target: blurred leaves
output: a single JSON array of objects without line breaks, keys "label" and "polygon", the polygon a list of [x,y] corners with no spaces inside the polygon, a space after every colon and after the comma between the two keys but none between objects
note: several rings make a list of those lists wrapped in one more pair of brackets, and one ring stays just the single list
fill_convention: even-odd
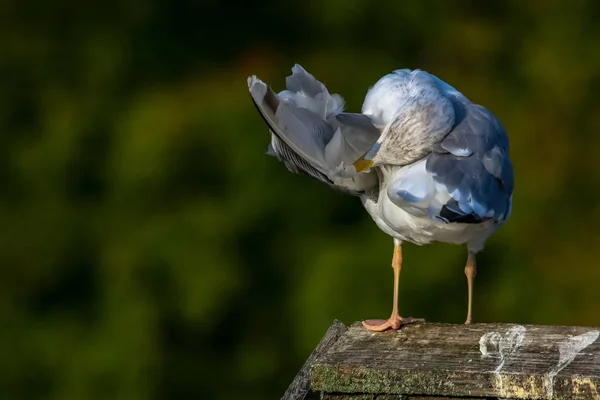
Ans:
[{"label": "blurred leaves", "polygon": [[[599,147],[600,29],[597,24],[600,7],[591,0],[517,2],[436,1],[371,3],[365,0],[293,3],[127,1],[92,4],[63,0],[51,3],[7,1],[0,5],[0,128],[0,220],[0,311],[4,327],[0,331],[0,393],[2,398],[113,399],[157,398],[262,399],[281,395],[334,317],[348,323],[366,317],[386,317],[391,308],[391,242],[372,222],[357,199],[348,198],[306,178],[288,173],[275,159],[264,156],[269,134],[246,93],[246,76],[256,74],[280,91],[293,63],[298,62],[347,100],[347,110],[358,111],[368,87],[383,75],[397,68],[420,68],[439,76],[500,117],[509,132],[516,179],[513,215],[480,256],[475,295],[476,320],[555,324],[600,325],[596,309],[600,295],[593,284],[597,279],[600,169],[594,151]],[[441,244],[425,247],[405,246],[400,296],[402,313],[435,321],[462,322],[466,305],[465,250]]]}]

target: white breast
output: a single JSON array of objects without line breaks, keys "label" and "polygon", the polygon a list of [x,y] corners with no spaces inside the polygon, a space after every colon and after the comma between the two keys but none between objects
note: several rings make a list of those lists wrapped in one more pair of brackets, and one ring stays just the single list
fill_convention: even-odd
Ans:
[{"label": "white breast", "polygon": [[387,195],[386,179],[382,175],[379,197],[376,202],[373,198],[363,198],[363,205],[381,230],[394,238],[419,245],[423,245],[433,242],[442,242],[456,244],[468,244],[469,250],[477,252],[483,248],[486,240],[498,227],[492,220],[477,224],[451,223],[431,219],[425,216],[418,217],[406,211],[392,202]]}]

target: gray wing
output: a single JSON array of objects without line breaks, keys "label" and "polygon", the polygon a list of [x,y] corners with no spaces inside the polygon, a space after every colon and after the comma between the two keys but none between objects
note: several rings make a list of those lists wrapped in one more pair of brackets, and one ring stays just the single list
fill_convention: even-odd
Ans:
[{"label": "gray wing", "polygon": [[427,158],[426,169],[432,176],[437,187],[448,192],[450,199],[440,208],[437,218],[449,222],[477,223],[489,219],[500,221],[506,220],[510,214],[513,188],[514,184],[513,169],[508,153],[508,139],[504,128],[495,116],[482,106],[453,99],[456,113],[456,125],[448,135]]},{"label": "gray wing", "polygon": [[374,127],[369,117],[361,114],[342,113],[343,101],[339,95],[329,93],[324,85],[297,64],[292,70],[293,74],[286,79],[287,89],[277,94],[266,84],[255,77],[248,78],[249,91],[256,107],[272,132],[271,142],[267,154],[277,157],[292,172],[306,174],[350,194],[359,194],[376,185],[376,178],[367,173],[357,174],[355,170],[346,168],[370,149],[379,137],[380,131]]},{"label": "gray wing", "polygon": [[349,165],[356,161],[372,148],[380,136],[380,130],[375,127],[369,117],[363,114],[344,113],[340,113],[330,120],[331,126],[335,129],[335,133],[331,140],[327,145],[325,151],[325,157],[329,165],[339,166],[340,164]]}]

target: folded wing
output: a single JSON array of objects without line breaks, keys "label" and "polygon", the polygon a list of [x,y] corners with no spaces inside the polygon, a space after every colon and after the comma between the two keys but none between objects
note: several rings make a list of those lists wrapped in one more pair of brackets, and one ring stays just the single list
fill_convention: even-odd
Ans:
[{"label": "folded wing", "polygon": [[514,185],[512,165],[508,156],[508,140],[505,130],[493,114],[483,107],[471,103],[463,97],[452,98],[456,116],[456,123],[451,131],[426,158],[406,169],[404,174],[391,184],[388,190],[388,195],[395,204],[414,214],[451,223],[477,223],[492,219],[498,222],[503,222],[510,216],[512,195]]}]

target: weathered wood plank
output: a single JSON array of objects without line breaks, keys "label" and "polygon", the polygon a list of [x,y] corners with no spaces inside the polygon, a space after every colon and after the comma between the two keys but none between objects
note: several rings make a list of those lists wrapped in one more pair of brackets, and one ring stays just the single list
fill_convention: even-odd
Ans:
[{"label": "weathered wood plank", "polygon": [[[472,400],[476,398],[454,397],[447,397],[425,396],[410,396],[389,394],[351,394],[329,393],[323,393],[319,400]],[[476,400],[482,399],[480,398]]]},{"label": "weathered wood plank", "polygon": [[[322,396],[320,400],[413,400],[401,395],[385,395],[363,394],[331,394],[327,393]],[[443,399],[446,400],[453,400],[451,399]]]},{"label": "weathered wood plank", "polygon": [[371,333],[358,324],[351,326],[324,355],[315,361],[311,370],[312,390],[327,393],[350,394],[386,394],[527,399],[600,399],[600,345],[599,328],[495,324],[454,325],[425,323],[407,326],[398,331]]},{"label": "weathered wood plank", "polygon": [[326,353],[329,349],[339,338],[343,333],[347,331],[347,327],[339,321],[335,320],[317,346],[308,358],[304,365],[286,391],[281,400],[304,400],[309,393],[311,387],[310,376],[310,368],[316,360],[319,357]]}]

